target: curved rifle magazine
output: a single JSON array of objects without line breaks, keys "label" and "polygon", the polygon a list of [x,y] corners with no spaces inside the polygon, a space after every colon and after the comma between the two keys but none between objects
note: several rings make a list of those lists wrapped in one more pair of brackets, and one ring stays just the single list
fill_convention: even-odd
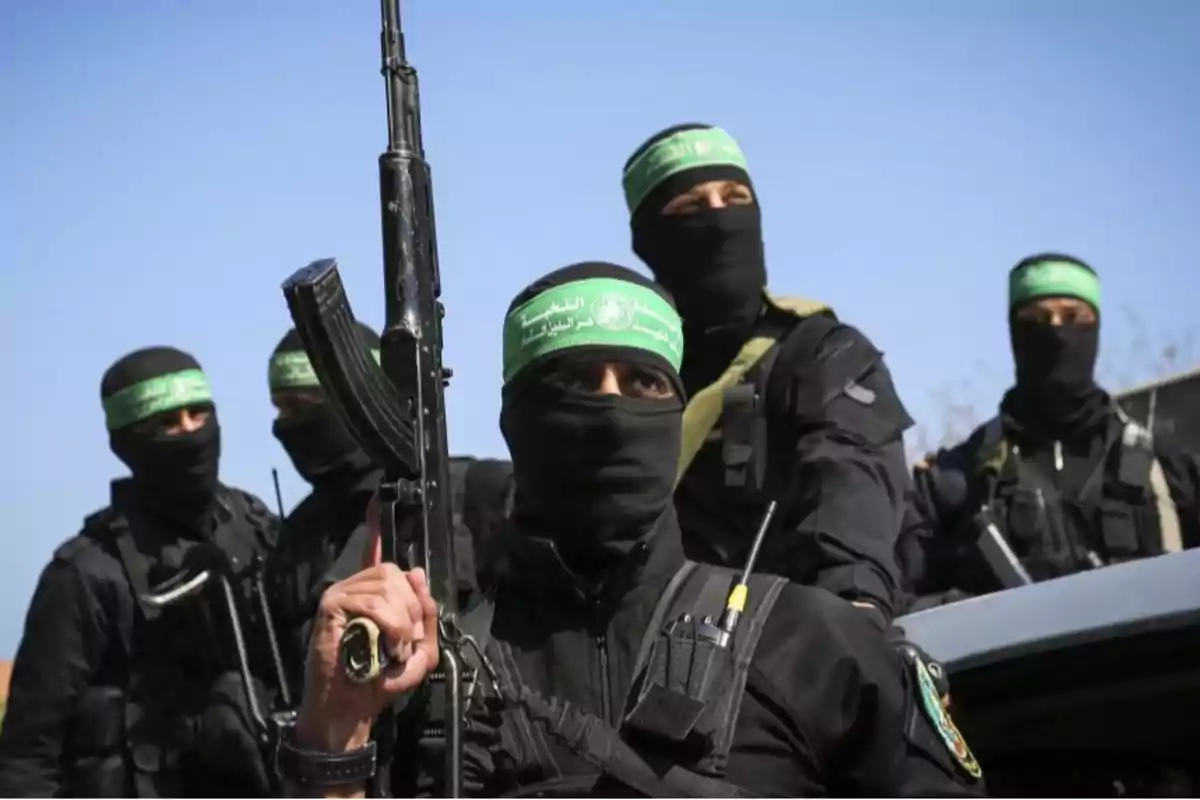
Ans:
[{"label": "curved rifle magazine", "polygon": [[391,473],[415,480],[420,476],[420,460],[416,448],[413,422],[406,413],[406,404],[368,350],[362,346],[357,333],[355,319],[334,259],[321,259],[295,272],[282,286],[292,319],[323,390],[352,435],[372,458]]}]

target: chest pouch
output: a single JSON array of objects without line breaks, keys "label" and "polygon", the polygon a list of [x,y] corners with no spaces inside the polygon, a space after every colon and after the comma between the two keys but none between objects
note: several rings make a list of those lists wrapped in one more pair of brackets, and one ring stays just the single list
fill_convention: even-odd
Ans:
[{"label": "chest pouch", "polygon": [[731,636],[720,628],[718,619],[737,577],[733,570],[704,566],[684,585],[662,618],[669,620],[664,626],[649,629],[655,633],[638,665],[636,688],[622,723],[622,732],[636,739],[652,739],[688,761],[698,762],[698,770],[719,776],[723,773],[744,691],[749,665],[764,621],[785,581],[773,576],[752,576],[748,591],[750,602]]},{"label": "chest pouch", "polygon": [[723,392],[723,412],[721,420],[721,458],[724,469],[725,488],[740,498],[758,497],[766,478],[767,425],[764,397],[755,384],[749,381],[729,388]]},{"label": "chest pouch", "polygon": [[650,651],[644,681],[631,710],[623,721],[623,729],[638,735],[651,737],[686,750],[706,751],[711,748],[713,735],[720,723],[713,700],[730,692],[733,675],[733,650],[727,645],[722,646],[716,624],[711,618],[697,619],[689,614],[684,614],[664,627]]},{"label": "chest pouch", "polygon": [[1150,496],[1149,480],[1155,459],[1149,434],[1139,426],[1128,423],[1122,430],[1117,471],[1117,480],[1124,490],[1144,501]]},{"label": "chest pouch", "polygon": [[1037,545],[1043,541],[1048,523],[1048,517],[1043,496],[1034,490],[1018,486],[1012,489],[1002,501],[1007,505],[1005,532],[1017,548],[1021,556],[1029,555],[1038,549]]}]

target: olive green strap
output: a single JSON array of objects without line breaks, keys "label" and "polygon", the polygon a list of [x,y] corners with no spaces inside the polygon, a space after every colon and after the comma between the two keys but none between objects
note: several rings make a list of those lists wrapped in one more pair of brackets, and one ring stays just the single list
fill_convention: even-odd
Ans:
[{"label": "olive green strap", "polygon": [[1142,443],[1151,449],[1152,460],[1149,475],[1150,489],[1155,501],[1159,524],[1162,549],[1164,553],[1180,552],[1183,548],[1180,521],[1177,507],[1173,499],[1160,461],[1153,452],[1151,435],[1148,428],[1143,429],[1120,405],[1114,403],[1114,410],[1118,418],[1127,428],[1123,433],[1123,446],[1135,446],[1139,436],[1129,434],[1131,424],[1136,430],[1144,430],[1148,441]]},{"label": "olive green strap", "polygon": [[1178,511],[1169,489],[1161,463],[1156,457],[1152,462],[1149,478],[1151,489],[1156,502],[1163,550],[1165,554],[1179,552],[1183,549]]},{"label": "olive green strap", "polygon": [[776,297],[768,292],[764,292],[764,297],[768,305],[797,317],[802,318],[822,313],[833,314],[833,310],[825,303],[807,298],[796,296],[782,296]]},{"label": "olive green strap", "polygon": [[778,335],[755,336],[747,341],[729,366],[717,380],[694,395],[686,407],[683,417],[682,445],[677,469],[676,486],[688,469],[721,415],[725,390],[739,383],[778,340]]},{"label": "olive green strap", "polygon": [[[718,379],[691,398],[684,413],[682,445],[677,471],[676,484],[681,480],[721,415],[725,390],[739,384],[745,376],[762,358],[786,331],[768,329],[745,343],[731,364]],[[833,314],[829,306],[818,301],[793,296],[776,297],[764,291],[764,299],[766,304],[799,320],[820,313]]]}]

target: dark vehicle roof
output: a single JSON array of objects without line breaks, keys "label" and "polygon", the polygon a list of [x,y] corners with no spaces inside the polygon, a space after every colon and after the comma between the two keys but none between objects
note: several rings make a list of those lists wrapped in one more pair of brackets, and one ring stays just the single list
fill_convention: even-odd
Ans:
[{"label": "dark vehicle roof", "polygon": [[910,638],[953,672],[1087,642],[1152,631],[1200,625],[1200,550],[1191,550],[1090,571],[941,606],[896,619]]}]

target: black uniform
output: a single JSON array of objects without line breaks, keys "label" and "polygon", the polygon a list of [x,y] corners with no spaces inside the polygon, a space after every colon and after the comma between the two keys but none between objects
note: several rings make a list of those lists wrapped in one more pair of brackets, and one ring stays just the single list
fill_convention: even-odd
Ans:
[{"label": "black uniform", "polygon": [[1123,414],[1093,379],[1099,339],[1099,322],[1053,324],[1016,317],[1018,309],[1046,298],[1070,298],[1087,302],[1099,314],[1098,279],[1090,267],[1069,256],[1042,254],[1020,262],[1010,277],[1011,334],[1018,381],[1001,402],[999,415],[956,446],[930,456],[916,468],[912,502],[897,550],[909,591],[927,605],[1018,585],[1024,578],[1003,577],[1010,570],[985,557],[989,522],[1003,539],[1030,580],[1044,580],[1110,564],[1200,545],[1200,464],[1168,440],[1157,438]]},{"label": "black uniform", "polygon": [[[194,575],[203,568],[228,573],[246,638],[266,642],[250,591],[257,557],[272,546],[279,523],[255,497],[217,483],[220,436],[215,410],[199,430],[174,436],[142,434],[128,426],[132,421],[183,406],[212,404],[202,375],[192,357],[165,347],[136,352],[112,367],[103,385],[114,451],[129,465],[134,477],[113,482],[111,506],[87,518],[81,533],[60,546],[38,580],[15,661],[0,745],[0,794],[7,796],[254,796],[268,792],[263,757],[240,676],[230,617],[217,581],[210,581],[200,593],[159,609],[135,599],[179,574]],[[272,673],[266,651],[251,651],[252,688],[261,695]],[[134,390],[109,403],[124,388]]]},{"label": "black uniform", "polygon": [[[780,577],[756,576],[730,651],[696,643],[700,615],[720,613],[734,576],[727,570],[686,562],[671,497],[679,451],[683,388],[670,354],[681,334],[659,289],[631,271],[608,264],[580,264],[553,273],[515,299],[506,328],[506,382],[501,425],[513,459],[516,495],[487,654],[497,682],[470,708],[467,784],[487,797],[507,792],[545,796],[629,796],[630,791],[659,796],[717,796],[735,786],[754,795],[971,796],[981,791],[977,766],[931,689],[917,688],[918,661],[907,664],[872,619],[828,592],[795,585]],[[601,394],[592,384],[598,359],[657,369],[675,389],[670,397]],[[683,724],[689,703],[657,704],[648,693],[652,685],[696,684],[711,676],[706,716],[693,729],[708,733],[668,744],[653,725]],[[555,329],[588,331],[575,345],[557,349],[526,332],[546,309],[534,302],[545,293]],[[648,309],[622,345],[596,328],[620,326],[614,309]],[[627,378],[631,393],[652,379],[634,370]],[[746,668],[723,668],[722,653]],[[591,297],[602,310],[585,317]],[[930,720],[944,725],[944,740]]]},{"label": "black uniform", "polygon": [[[696,396],[747,355],[751,341],[764,336],[776,341],[740,378],[713,390],[723,395],[720,416],[678,485],[676,503],[688,556],[709,563],[741,566],[769,500],[781,501],[776,527],[765,545],[758,565],[853,601],[869,601],[890,617],[899,580],[894,551],[909,483],[901,435],[913,423],[897,395],[882,355],[865,334],[815,304],[778,301],[763,294],[767,284],[759,205],[730,203],[727,207],[666,216],[660,213],[667,201],[703,182],[730,180],[752,185],[736,143],[723,132],[703,125],[681,125],[665,130],[644,143],[627,162],[625,182],[635,251],[676,299],[683,318],[686,344],[681,374],[694,405],[702,401]],[[692,407],[685,418],[685,430],[692,426]],[[676,157],[682,159],[680,168],[666,169]]]},{"label": "black uniform", "polygon": [[[756,796],[976,796],[984,790],[953,757],[927,716],[914,672],[862,612],[823,591],[787,583],[765,621],[753,656],[722,779]],[[512,578],[501,584],[489,657],[504,681],[551,696],[618,728],[630,706],[638,654],[660,595],[685,562],[676,522],[669,512],[660,522],[656,534],[643,540],[620,570],[608,576],[610,591],[589,592],[549,548],[530,538],[514,558]],[[477,709],[466,754],[468,788],[474,796],[499,796],[543,783],[548,796],[630,796],[614,776],[600,777],[598,768],[537,724],[530,725],[527,711],[518,707],[491,714]],[[708,754],[677,761],[668,746],[639,747],[642,757],[668,759],[687,768]]]},{"label": "black uniform", "polygon": [[[295,695],[301,691],[310,629],[329,571],[353,534],[364,530],[365,510],[377,487],[381,474],[327,404],[302,404],[302,411],[276,419],[272,432],[284,448],[298,473],[314,488],[286,517],[278,547],[268,562],[268,570],[276,624],[281,633],[284,658]],[[275,398],[289,392],[322,392],[294,329],[283,338],[272,355],[268,384]],[[364,345],[377,350],[380,338],[370,329],[360,323],[358,332]]]},{"label": "black uniform", "polygon": [[915,469],[913,502],[898,551],[909,591],[924,605],[1005,588],[980,551],[980,510],[984,508],[1032,580],[1043,580],[1115,563],[1200,545],[1200,463],[1167,440],[1150,440],[1144,428],[1120,414],[1105,393],[1096,395],[1097,412],[1091,422],[1052,440],[1021,423],[1020,408],[1009,394],[998,417],[977,429],[966,441],[940,452]]}]

